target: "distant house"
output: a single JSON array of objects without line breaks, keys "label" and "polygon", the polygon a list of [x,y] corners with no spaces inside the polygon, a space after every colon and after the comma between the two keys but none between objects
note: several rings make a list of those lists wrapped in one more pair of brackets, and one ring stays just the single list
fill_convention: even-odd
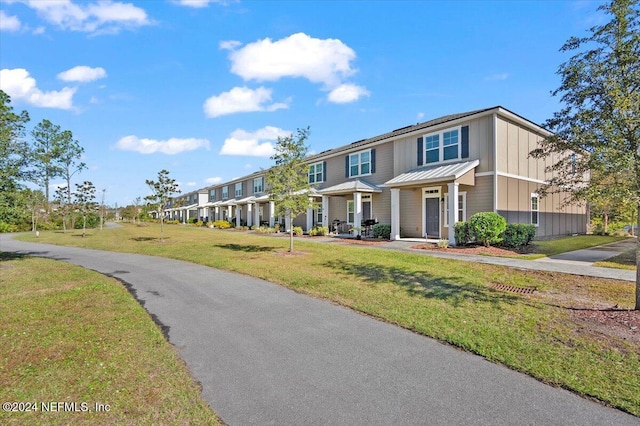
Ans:
[{"label": "distant house", "polygon": [[[587,217],[586,207],[576,204],[563,205],[563,195],[556,194],[541,199],[536,190],[550,177],[545,170],[545,161],[527,156],[549,132],[534,123],[498,105],[490,108],[445,116],[325,151],[307,158],[309,165],[309,181],[315,188],[308,194],[318,202],[318,208],[296,218],[293,223],[307,230],[316,225],[328,226],[334,232],[348,232],[374,222],[391,225],[391,238],[412,237],[454,240],[452,225],[459,221],[465,221],[476,212],[491,211],[499,213],[511,223],[529,223],[536,226],[538,238],[586,232]],[[208,209],[208,218],[233,220],[238,225],[274,224],[278,219],[274,217],[274,206],[269,200],[263,171],[233,181],[209,187],[197,192],[207,194],[209,199],[198,199],[198,208]]]}]

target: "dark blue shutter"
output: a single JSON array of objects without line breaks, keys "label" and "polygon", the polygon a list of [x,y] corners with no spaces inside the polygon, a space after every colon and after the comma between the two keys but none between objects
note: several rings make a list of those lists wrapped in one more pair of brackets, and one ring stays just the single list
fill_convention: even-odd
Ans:
[{"label": "dark blue shutter", "polygon": [[323,182],[327,181],[327,162],[325,161],[323,161],[323,180],[322,180]]},{"label": "dark blue shutter", "polygon": [[419,137],[417,140],[417,165],[422,167],[423,163],[423,157],[424,153],[423,144],[423,137]]},{"label": "dark blue shutter", "polygon": [[348,178],[349,178],[349,155],[346,155],[345,160],[345,177]]},{"label": "dark blue shutter", "polygon": [[461,158],[468,158],[469,156],[469,127],[464,125],[461,129]]},{"label": "dark blue shutter", "polygon": [[376,151],[375,149],[371,149],[370,160],[371,160],[371,164],[370,169],[371,169],[371,173],[375,173],[376,169]]}]

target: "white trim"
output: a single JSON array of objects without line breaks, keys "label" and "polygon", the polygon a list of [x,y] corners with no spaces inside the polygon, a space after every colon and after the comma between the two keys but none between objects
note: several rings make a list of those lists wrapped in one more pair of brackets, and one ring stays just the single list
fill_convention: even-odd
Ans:
[{"label": "white trim", "polygon": [[[372,165],[371,148],[365,149],[347,154],[349,165],[349,178],[355,177],[368,176],[372,174]],[[368,160],[369,168],[369,173],[364,173],[352,174],[351,171],[352,166],[351,163],[351,156],[358,155],[358,171],[360,172],[362,167],[361,156],[364,152],[369,152],[369,162]]]},{"label": "white trim", "polygon": [[[326,172],[324,169],[324,161],[318,161],[320,162],[311,163],[309,164],[308,175],[308,181],[310,184],[314,184],[326,182]],[[319,164],[322,168],[322,180],[315,180],[316,177],[318,173],[317,172],[317,167]],[[309,172],[311,167],[314,167],[314,182],[310,182],[309,177],[311,176]]]},{"label": "white trim", "polygon": [[[423,166],[436,165],[443,163],[454,162],[460,161],[462,159],[461,154],[461,149],[462,135],[461,131],[462,125],[450,127],[428,133],[423,135]],[[455,158],[444,160],[444,132],[457,131],[457,141],[456,145],[458,148],[457,153],[457,157]],[[438,160],[427,164],[427,149],[426,145],[427,143],[426,138],[434,135],[438,135]]]},{"label": "white trim", "polygon": [[356,210],[355,207],[355,202],[352,198],[351,200],[347,200],[347,215],[346,217],[347,221],[346,221],[348,225],[354,226],[354,222],[352,220],[350,223],[349,218],[349,205],[351,204],[353,207],[353,217],[355,221]]},{"label": "white trim", "polygon": [[498,130],[497,125],[497,114],[495,111],[493,114],[493,142],[492,140],[493,148],[493,166],[494,170],[493,175],[493,209],[494,213],[498,213],[498,189],[497,156],[497,134]]},{"label": "white trim", "polygon": [[437,198],[439,207],[438,209],[439,221],[438,238],[441,238],[442,217],[440,213],[442,209],[441,203],[440,201],[442,189],[439,185],[435,187],[425,187],[421,189],[422,197],[421,196],[422,210],[422,235],[424,236],[426,232],[426,198]]},{"label": "white trim", "polygon": [[490,171],[488,172],[483,172],[475,173],[475,177],[493,176],[495,173],[494,171]]},{"label": "white trim", "polygon": [[523,176],[497,171],[497,175],[500,176],[522,180],[535,183],[544,184],[547,182],[540,180]]},{"label": "white trim", "polygon": [[[444,204],[444,220],[443,227],[447,228],[449,227],[448,218],[448,200],[449,194],[448,193],[444,194]],[[463,215],[463,220],[461,221],[466,221],[467,215],[466,209],[467,199],[467,191],[462,191],[458,193],[458,197],[463,197],[463,209],[462,207]],[[458,213],[459,209],[455,212]]]},{"label": "white trim", "polygon": [[[539,194],[535,193],[531,193],[530,200],[530,224],[532,224],[536,227],[539,227],[540,219],[540,198]],[[533,212],[537,212],[536,223],[533,223]],[[533,206],[533,200],[536,199],[536,208],[534,211]]]}]

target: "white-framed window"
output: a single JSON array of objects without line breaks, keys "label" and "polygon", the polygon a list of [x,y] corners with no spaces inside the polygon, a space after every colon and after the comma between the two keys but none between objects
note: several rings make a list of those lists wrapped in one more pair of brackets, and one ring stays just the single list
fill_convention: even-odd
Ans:
[{"label": "white-framed window", "polygon": [[235,184],[235,198],[242,197],[243,194],[242,189],[242,182],[239,182]]},{"label": "white-framed window", "polygon": [[536,193],[532,193],[531,196],[531,224],[532,224],[537,227],[539,226],[539,195]]},{"label": "white-framed window", "polygon": [[443,161],[457,160],[462,158],[461,141],[461,128],[459,125],[458,127],[446,129],[441,131],[429,134],[424,137],[424,164],[428,164]]},{"label": "white-framed window", "polygon": [[371,150],[367,150],[365,151],[358,152],[349,155],[349,177],[351,177],[371,174]]},{"label": "white-framed window", "polygon": [[[463,222],[461,221],[466,221],[466,192],[459,192],[458,195],[457,213],[458,217],[457,216],[458,221]],[[449,227],[449,201],[448,194],[444,194],[444,227]]]},{"label": "white-framed window", "polygon": [[216,201],[216,191],[215,189],[211,189],[210,191],[209,189],[209,201],[211,202]]},{"label": "white-framed window", "polygon": [[323,206],[319,205],[316,210],[316,225],[321,225],[323,221],[323,214],[322,207]]},{"label": "white-framed window", "polygon": [[259,178],[255,178],[253,182],[253,190],[254,194],[261,193],[263,192],[263,177],[257,177]]},{"label": "white-framed window", "polygon": [[316,163],[309,165],[308,180],[310,184],[324,182],[324,171],[323,162],[318,162],[320,163]]},{"label": "white-framed window", "polygon": [[224,186],[223,188],[222,186],[222,200],[227,200],[228,198],[229,188],[228,186]]},{"label": "white-framed window", "polygon": [[353,200],[348,200],[347,203],[347,223],[351,225],[354,225],[355,215],[355,205]]}]

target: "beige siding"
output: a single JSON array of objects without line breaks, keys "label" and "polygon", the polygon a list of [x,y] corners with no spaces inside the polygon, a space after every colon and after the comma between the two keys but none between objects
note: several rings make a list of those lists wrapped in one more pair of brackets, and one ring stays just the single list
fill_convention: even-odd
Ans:
[{"label": "beige siding", "polygon": [[423,235],[422,214],[422,199],[421,201],[422,191],[420,188],[400,190],[400,225],[402,232],[402,236],[409,237],[420,237]]},{"label": "beige siding", "polygon": [[476,177],[476,186],[461,186],[460,191],[467,191],[467,198],[466,200],[467,204],[467,219],[472,215],[479,212],[488,212],[493,211],[493,176],[484,176],[482,177]]}]

